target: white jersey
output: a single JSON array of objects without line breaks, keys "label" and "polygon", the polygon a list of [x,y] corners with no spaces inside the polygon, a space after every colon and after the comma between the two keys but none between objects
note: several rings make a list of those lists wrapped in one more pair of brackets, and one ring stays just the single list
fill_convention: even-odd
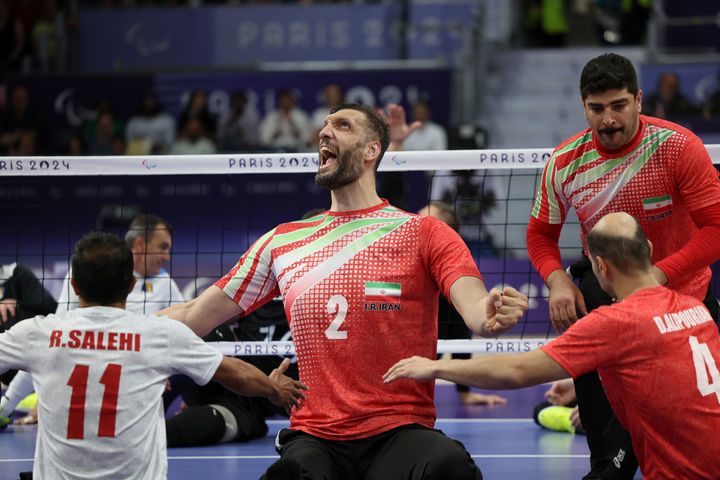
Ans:
[{"label": "white jersey", "polygon": [[167,378],[176,373],[184,374],[202,386],[210,381],[222,360],[221,353],[206,344],[181,322],[164,317],[137,315],[121,309],[108,307],[88,307],[45,317],[39,316],[21,322],[0,336],[0,370],[21,369],[31,373],[38,396],[39,423],[34,466],[35,478],[70,479],[122,478],[127,479],[161,479],[167,476],[166,438],[162,398]]},{"label": "white jersey", "polygon": [[[184,298],[177,285],[167,272],[163,271],[156,276],[144,277],[135,272],[137,281],[133,289],[128,296],[127,300],[126,309],[132,313],[143,314],[152,313],[166,308],[172,305],[184,302]],[[69,280],[70,272],[65,276],[58,300],[58,307],[55,313],[59,313],[79,308],[79,300],[72,288]]]}]

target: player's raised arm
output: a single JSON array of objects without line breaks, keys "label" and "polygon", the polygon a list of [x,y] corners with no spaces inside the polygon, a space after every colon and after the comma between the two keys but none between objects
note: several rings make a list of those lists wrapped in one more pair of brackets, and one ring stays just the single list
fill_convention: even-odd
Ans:
[{"label": "player's raised arm", "polygon": [[465,276],[455,281],[450,289],[450,294],[453,305],[461,315],[470,329],[485,337],[492,337],[500,334],[515,326],[528,309],[528,300],[526,296],[512,287],[507,287],[502,291],[493,288],[489,293],[481,279],[475,277]]},{"label": "player's raised arm", "polygon": [[292,407],[300,408],[300,400],[307,398],[303,392],[309,388],[302,383],[284,375],[290,363],[287,357],[268,377],[260,370],[251,364],[235,358],[224,357],[213,378],[229,389],[241,395],[250,396],[265,396],[277,405],[283,407],[289,412]]},{"label": "player's raised arm", "polygon": [[242,314],[242,309],[217,286],[212,285],[196,298],[187,302],[171,306],[156,313],[158,315],[164,315],[183,322],[199,336],[202,337],[206,335],[216,327],[224,323],[233,317]]},{"label": "player's raised arm", "polygon": [[402,378],[421,380],[443,379],[453,382],[488,389],[513,389],[566,378],[570,375],[554,360],[542,350],[538,349],[523,354],[499,355],[488,355],[467,360],[452,360],[448,359],[432,360],[417,356],[401,360],[391,367],[383,377],[386,384]]}]

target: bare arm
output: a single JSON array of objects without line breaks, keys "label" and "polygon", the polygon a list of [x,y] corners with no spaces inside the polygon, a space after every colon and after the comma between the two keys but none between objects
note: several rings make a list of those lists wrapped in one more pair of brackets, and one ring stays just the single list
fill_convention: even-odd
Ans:
[{"label": "bare arm", "polygon": [[549,311],[551,323],[557,331],[564,331],[578,319],[577,310],[584,316],[587,312],[582,294],[562,267],[558,242],[563,224],[548,224],[535,218],[531,217],[528,227],[526,237],[529,256],[533,265],[544,279],[550,290],[549,302]]},{"label": "bare arm", "polygon": [[492,337],[511,329],[528,310],[528,300],[525,295],[510,287],[505,288],[502,293],[497,288],[488,293],[483,282],[478,277],[464,276],[455,281],[450,289],[450,296],[453,305],[463,318],[467,326],[473,331],[485,337]]},{"label": "bare arm", "polygon": [[510,355],[487,355],[467,360],[432,360],[417,356],[401,360],[389,369],[384,376],[385,383],[389,383],[401,378],[407,378],[419,380],[443,379],[453,382],[488,389],[514,389],[566,378],[570,375],[554,360],[541,349],[537,349],[527,353]]},{"label": "bare arm", "polygon": [[248,396],[261,396],[268,397],[272,402],[289,410],[293,407],[299,407],[299,401],[306,398],[303,392],[307,386],[282,374],[290,364],[289,360],[285,359],[281,365],[268,376],[251,364],[232,357],[224,357],[212,380],[216,381],[238,394]]},{"label": "bare arm", "polygon": [[217,286],[212,285],[202,293],[199,297],[184,303],[173,305],[156,313],[156,315],[164,315],[183,322],[199,336],[203,337],[216,327],[224,323],[230,319],[243,313],[241,308]]}]

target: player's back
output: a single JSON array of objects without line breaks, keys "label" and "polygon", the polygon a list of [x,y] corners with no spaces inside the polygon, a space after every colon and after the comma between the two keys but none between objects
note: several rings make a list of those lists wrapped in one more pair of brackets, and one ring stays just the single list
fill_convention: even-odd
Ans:
[{"label": "player's back", "polygon": [[12,334],[15,340],[2,341],[11,348],[26,348],[26,361],[39,397],[38,411],[39,427],[34,470],[38,478],[99,478],[150,479],[165,478],[167,471],[166,444],[161,397],[167,377],[175,372],[186,373],[206,382],[214,373],[218,363],[207,362],[208,355],[188,349],[188,341],[199,340],[181,323],[166,318],[136,315],[121,309],[108,307],[90,307],[24,321]]},{"label": "player's back", "polygon": [[643,289],[611,308],[603,307],[602,312],[620,319],[622,328],[618,329],[617,347],[619,360],[611,366],[598,368],[610,401],[619,419],[629,427],[638,458],[644,460],[643,474],[648,478],[714,478],[720,463],[720,444],[711,439],[720,428],[720,388],[716,360],[720,360],[720,335],[707,309],[697,300],[662,287]]}]

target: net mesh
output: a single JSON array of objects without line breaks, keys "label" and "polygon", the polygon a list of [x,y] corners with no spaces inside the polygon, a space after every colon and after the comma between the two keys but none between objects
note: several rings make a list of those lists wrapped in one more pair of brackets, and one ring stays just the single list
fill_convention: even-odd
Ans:
[{"label": "net mesh", "polygon": [[[318,157],[313,154],[262,155],[162,156],[146,157],[0,158],[0,210],[3,221],[0,231],[0,265],[18,263],[30,268],[54,297],[58,299],[74,244],[86,232],[97,229],[124,235],[131,219],[140,212],[156,214],[173,225],[172,257],[164,266],[187,299],[193,298],[228,271],[256,238],[280,223],[297,219],[310,210],[329,208],[329,194],[313,183]],[[500,339],[471,340],[459,317],[449,316],[440,327],[440,334],[439,351],[470,352],[524,351],[539,346],[553,336],[548,316],[547,289],[526,256],[525,231],[543,165],[551,153],[548,149],[499,150],[430,152],[388,152],[381,166],[378,185],[380,193],[397,206],[416,213],[430,201],[441,201],[449,205],[459,221],[459,230],[473,254],[489,288],[511,285],[529,296],[530,311],[514,329]],[[227,354],[259,354],[294,353],[292,342],[248,342],[216,344]],[[571,215],[564,228],[559,242],[565,266],[581,256],[577,219]],[[720,146],[708,146],[715,163],[720,163]]]}]

